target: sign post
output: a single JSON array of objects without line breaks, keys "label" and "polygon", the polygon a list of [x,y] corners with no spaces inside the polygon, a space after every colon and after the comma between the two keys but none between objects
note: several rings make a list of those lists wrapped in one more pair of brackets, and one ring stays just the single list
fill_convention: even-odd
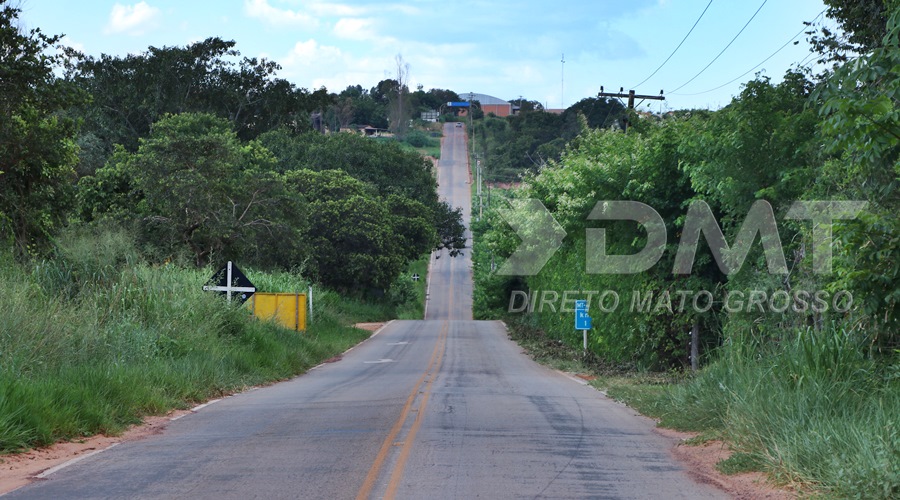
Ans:
[{"label": "sign post", "polygon": [[583,334],[583,348],[586,353],[587,347],[587,333],[592,327],[592,319],[588,314],[588,300],[575,300],[575,330],[581,330]]},{"label": "sign post", "polygon": [[239,293],[239,299],[242,303],[256,292],[256,288],[242,272],[231,261],[227,261],[227,265],[214,274],[210,281],[211,283],[218,278],[214,285],[205,285],[202,290],[211,291],[222,292],[226,294],[228,302],[231,302],[233,293]]}]

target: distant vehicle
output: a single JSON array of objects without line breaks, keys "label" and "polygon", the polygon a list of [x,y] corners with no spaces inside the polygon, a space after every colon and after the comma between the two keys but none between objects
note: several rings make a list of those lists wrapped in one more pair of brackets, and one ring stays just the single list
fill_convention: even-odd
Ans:
[{"label": "distant vehicle", "polygon": [[462,123],[461,122],[457,122],[456,125],[457,128],[461,128],[462,127]]}]

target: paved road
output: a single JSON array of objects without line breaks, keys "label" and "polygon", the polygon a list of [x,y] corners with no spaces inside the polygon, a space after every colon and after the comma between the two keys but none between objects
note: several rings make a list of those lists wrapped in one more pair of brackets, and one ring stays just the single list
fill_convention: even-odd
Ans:
[{"label": "paved road", "polygon": [[[396,321],[334,363],[325,365],[297,379],[225,399],[170,424],[162,434],[118,446],[54,473],[47,479],[11,493],[9,498],[429,498],[722,498],[718,491],[693,483],[669,455],[670,441],[653,433],[651,423],[568,378],[532,362],[507,337],[502,323],[471,321],[471,275],[469,259],[444,256],[434,259],[426,321]],[[469,181],[465,161],[463,128],[447,127],[440,169],[441,194],[468,212]]]}]

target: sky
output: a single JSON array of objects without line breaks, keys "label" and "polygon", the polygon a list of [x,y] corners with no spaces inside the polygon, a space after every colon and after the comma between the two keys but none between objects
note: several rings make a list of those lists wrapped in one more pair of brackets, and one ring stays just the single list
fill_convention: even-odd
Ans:
[{"label": "sky", "polygon": [[11,0],[23,10],[19,20],[25,28],[39,28],[47,34],[66,34],[63,42],[91,56],[139,54],[150,47],[183,46],[215,36],[233,41],[243,57],[265,57],[282,65],[278,76],[311,91],[323,86],[336,94],[351,84],[371,88],[383,79],[396,77],[398,54],[408,68],[409,87],[437,88],[486,94],[508,100],[523,97],[553,108],[567,107],[584,98],[595,97],[603,85],[605,92],[634,89],[638,94],[657,95],[664,90],[665,101],[647,100],[641,106],[652,111],[695,108],[719,109],[740,92],[742,84],[759,72],[778,83],[786,70],[810,58],[803,22],[815,20],[825,8],[822,0],[554,0],[463,0],[449,1],[427,0],[310,0],[148,0],[134,1]]}]

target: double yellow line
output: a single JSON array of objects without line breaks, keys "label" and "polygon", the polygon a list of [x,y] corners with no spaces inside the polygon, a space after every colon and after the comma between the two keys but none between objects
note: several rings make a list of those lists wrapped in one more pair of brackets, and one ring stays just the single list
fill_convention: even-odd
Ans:
[{"label": "double yellow line", "polygon": [[[396,495],[406,463],[413,447],[416,435],[421,426],[434,382],[439,373],[445,350],[450,325],[449,320],[444,320],[436,344],[425,371],[415,384],[406,401],[398,418],[383,442],[375,459],[357,495],[357,500],[364,500],[369,498],[389,455],[391,447],[402,446],[390,476],[384,497],[386,499],[393,499]],[[454,302],[454,275],[456,267],[452,258],[449,262],[449,286],[448,315],[452,315]],[[412,411],[417,413],[402,443],[396,440]],[[414,410],[413,406],[420,394],[418,407]]]},{"label": "double yellow line", "polygon": [[438,340],[425,371],[412,389],[400,414],[383,443],[357,495],[357,500],[363,500],[369,498],[392,447],[401,445],[396,440],[409,416],[417,397],[421,392],[421,398],[419,402],[414,420],[408,431],[390,477],[384,499],[391,499],[395,497],[402,475],[416,436],[422,422],[433,384],[439,372],[445,350],[449,327],[449,321],[444,321]]}]

